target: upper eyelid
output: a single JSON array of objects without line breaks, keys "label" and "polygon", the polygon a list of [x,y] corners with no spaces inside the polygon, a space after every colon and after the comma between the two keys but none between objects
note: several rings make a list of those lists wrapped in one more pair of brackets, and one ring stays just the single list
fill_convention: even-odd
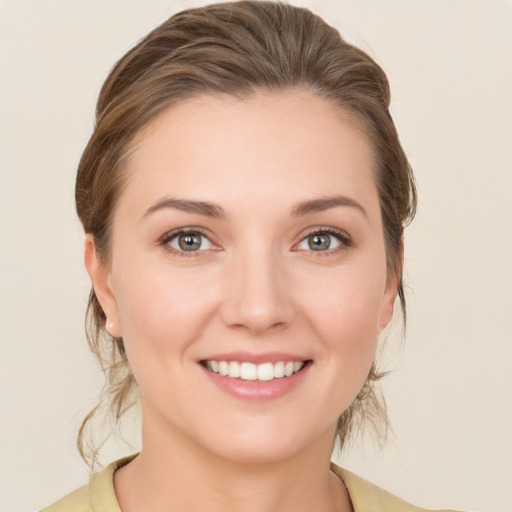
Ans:
[{"label": "upper eyelid", "polygon": [[182,228],[178,228],[169,231],[165,233],[159,238],[159,242],[167,242],[172,239],[181,234],[192,233],[197,233],[209,239],[213,244],[212,236],[208,231],[203,228],[192,226],[190,227]]},{"label": "upper eyelid", "polygon": [[342,234],[346,235],[347,237],[350,236],[346,232],[345,230],[331,226],[314,226],[316,227],[307,228],[306,230],[306,234],[303,236],[307,236],[312,233],[321,232],[335,233]]},{"label": "upper eyelid", "polygon": [[314,227],[307,230],[305,234],[301,234],[297,241],[301,241],[305,238],[313,234],[320,233],[326,233],[334,236],[338,236],[348,241],[352,241],[352,237],[344,230],[337,228],[326,226],[321,226],[319,227]]}]

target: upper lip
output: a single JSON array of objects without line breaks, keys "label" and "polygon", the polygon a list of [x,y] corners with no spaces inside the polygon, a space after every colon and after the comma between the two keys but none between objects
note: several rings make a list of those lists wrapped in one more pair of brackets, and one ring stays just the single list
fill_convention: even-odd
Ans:
[{"label": "upper lip", "polygon": [[239,352],[231,352],[229,353],[215,354],[201,359],[200,361],[230,361],[247,362],[255,364],[259,364],[268,362],[275,363],[282,361],[303,362],[309,360],[309,358],[294,354],[282,352],[272,352],[256,354],[255,353]]}]

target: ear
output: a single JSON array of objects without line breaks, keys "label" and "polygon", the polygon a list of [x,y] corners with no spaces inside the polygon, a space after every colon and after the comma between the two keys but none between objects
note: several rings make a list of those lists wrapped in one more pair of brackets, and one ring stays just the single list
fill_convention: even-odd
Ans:
[{"label": "ear", "polygon": [[387,277],[386,287],[384,293],[380,318],[379,321],[379,333],[382,332],[392,319],[394,305],[400,283],[402,278],[404,254],[404,250],[403,235],[397,252],[397,261],[396,268],[389,271],[389,275]]},{"label": "ear", "polygon": [[111,274],[107,264],[101,261],[98,255],[93,235],[88,233],[85,238],[84,262],[89,275],[97,298],[107,319],[105,328],[112,337],[121,337],[122,335],[117,305],[111,282]]}]

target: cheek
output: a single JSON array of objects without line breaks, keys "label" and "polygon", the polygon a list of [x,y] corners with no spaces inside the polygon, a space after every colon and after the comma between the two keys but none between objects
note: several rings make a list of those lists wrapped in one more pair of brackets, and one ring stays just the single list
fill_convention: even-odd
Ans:
[{"label": "cheek", "polygon": [[153,265],[150,269],[140,272],[120,272],[114,282],[116,298],[122,330],[122,334],[131,365],[136,365],[139,359],[156,358],[161,364],[169,364],[176,356],[178,352],[184,350],[197,339],[212,313],[212,305],[215,301],[215,287],[203,285],[210,277],[203,275],[198,279],[198,270],[184,269],[172,272],[168,269]]},{"label": "cheek", "polygon": [[385,272],[376,272],[367,266],[363,271],[359,272],[352,268],[342,269],[338,272],[326,275],[324,279],[318,278],[305,281],[302,292],[304,310],[310,312],[309,316],[318,329],[333,333],[330,338],[352,340],[355,345],[361,337],[365,338],[371,334],[378,335],[379,318],[383,304],[383,294],[385,287]]},{"label": "cheek", "polygon": [[307,282],[302,295],[308,299],[303,302],[304,316],[310,323],[309,327],[323,344],[323,355],[327,360],[335,382],[336,392],[342,392],[337,386],[341,379],[348,395],[356,394],[366,378],[374,359],[379,333],[379,322],[385,285],[385,272],[373,271],[367,266],[364,272],[358,272],[353,268],[349,271],[341,271],[327,279]]}]

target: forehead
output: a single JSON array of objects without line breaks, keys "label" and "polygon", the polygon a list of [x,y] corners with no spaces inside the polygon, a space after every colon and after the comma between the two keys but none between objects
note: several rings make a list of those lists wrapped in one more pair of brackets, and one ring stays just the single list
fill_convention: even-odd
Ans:
[{"label": "forehead", "polygon": [[354,116],[338,108],[330,101],[306,90],[291,90],[277,93],[258,93],[244,100],[224,95],[210,96],[204,95],[181,101],[167,108],[138,133],[134,141],[126,172],[127,185],[120,201],[138,202],[151,202],[166,194],[204,199],[236,204],[267,204],[271,200],[277,200],[284,204],[312,196],[323,196],[335,193],[354,196],[365,202],[377,198],[373,177],[374,161],[371,146]]}]

